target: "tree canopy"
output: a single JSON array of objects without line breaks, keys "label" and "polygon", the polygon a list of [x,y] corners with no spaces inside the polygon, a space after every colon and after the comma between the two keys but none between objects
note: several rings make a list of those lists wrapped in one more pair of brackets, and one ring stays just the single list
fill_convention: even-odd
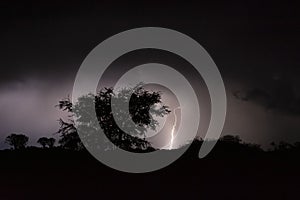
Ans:
[{"label": "tree canopy", "polygon": [[10,135],[6,137],[5,143],[9,144],[11,146],[15,149],[18,150],[16,149],[21,149],[25,148],[29,139],[26,135],[22,134],[17,134],[14,133],[10,134]]},{"label": "tree canopy", "polygon": [[38,139],[37,142],[38,143],[44,148],[46,148],[47,145],[49,147],[47,148],[52,148],[54,145],[56,140],[53,138],[42,137]]},{"label": "tree canopy", "polygon": [[[118,147],[128,151],[136,152],[145,151],[152,151],[154,150],[149,142],[145,140],[145,134],[148,128],[155,130],[158,123],[153,117],[154,115],[159,116],[163,116],[170,113],[168,106],[162,105],[160,92],[150,92],[144,89],[142,83],[133,88],[124,88],[117,92],[114,92],[112,88],[103,88],[95,95],[90,94],[80,97],[76,105],[72,105],[70,99],[64,99],[59,102],[58,107],[62,110],[68,111],[70,113],[75,117],[79,125],[75,128],[74,120],[65,121],[60,118],[60,128],[58,132],[62,138],[58,141],[63,147],[78,150],[84,148],[78,135],[77,129],[83,129],[85,145],[91,145],[98,148],[111,149],[115,147],[110,146],[108,140]],[[128,103],[130,117],[136,126],[132,127],[127,127],[131,124],[126,122],[129,120],[125,113],[123,108],[120,106],[122,102]],[[106,137],[95,141],[95,134],[99,134],[99,124]],[[90,113],[96,111],[97,121],[93,121],[90,117]],[[120,124],[116,124],[116,119],[123,122],[122,124],[124,127],[119,127]],[[124,128],[132,130],[130,134],[123,132]],[[115,115],[112,114],[112,106],[114,106]]]}]

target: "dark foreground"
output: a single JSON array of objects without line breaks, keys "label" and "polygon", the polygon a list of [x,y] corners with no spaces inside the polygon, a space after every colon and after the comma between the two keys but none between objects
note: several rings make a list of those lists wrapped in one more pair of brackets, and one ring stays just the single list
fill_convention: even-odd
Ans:
[{"label": "dark foreground", "polygon": [[299,151],[277,152],[263,152],[237,147],[217,146],[209,156],[201,160],[197,158],[198,143],[187,151],[185,155],[169,166],[159,171],[143,174],[132,174],[115,171],[103,165],[86,152],[75,152],[58,149],[42,149],[34,148],[21,151],[12,151],[6,150],[0,152],[1,165],[0,200],[11,199],[147,199],[151,198],[156,199],[300,199],[300,177]]}]

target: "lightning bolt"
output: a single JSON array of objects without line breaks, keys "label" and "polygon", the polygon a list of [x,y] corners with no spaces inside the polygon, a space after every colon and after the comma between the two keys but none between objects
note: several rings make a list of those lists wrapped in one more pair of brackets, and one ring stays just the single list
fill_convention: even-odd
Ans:
[{"label": "lightning bolt", "polygon": [[177,117],[175,111],[178,109],[180,109],[180,107],[175,107],[177,108],[173,109],[174,116],[175,118],[172,128],[171,133],[171,137],[169,149],[170,151],[173,147],[173,145],[175,136],[174,135],[175,129],[177,122]]}]

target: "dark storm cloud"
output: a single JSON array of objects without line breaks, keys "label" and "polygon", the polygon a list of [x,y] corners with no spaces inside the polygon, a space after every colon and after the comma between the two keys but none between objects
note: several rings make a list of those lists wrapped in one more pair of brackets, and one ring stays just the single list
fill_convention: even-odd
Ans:
[{"label": "dark storm cloud", "polygon": [[[269,4],[251,2],[241,3],[237,1],[228,2],[181,3],[174,1],[144,3],[140,2],[103,2],[91,1],[83,3],[79,1],[32,1],[27,2],[1,1],[1,41],[0,51],[1,55],[1,81],[17,79],[34,75],[38,76],[42,75],[47,79],[51,79],[51,75],[74,75],[81,62],[92,48],[111,35],[127,29],[144,26],[160,26],[174,29],[185,33],[194,38],[207,49],[223,72],[232,76],[239,74],[240,79],[249,78],[253,70],[260,69],[258,73],[265,73],[266,69],[275,69],[289,66],[294,67],[298,62],[297,56],[298,44],[300,44],[298,24],[296,10],[292,5],[288,6],[283,5]],[[281,60],[275,59],[280,55]]]}]

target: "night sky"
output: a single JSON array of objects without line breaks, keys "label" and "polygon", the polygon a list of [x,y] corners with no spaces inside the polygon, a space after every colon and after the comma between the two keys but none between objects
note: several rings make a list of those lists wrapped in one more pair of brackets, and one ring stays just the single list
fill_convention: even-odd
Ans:
[{"label": "night sky", "polygon": [[[193,4],[185,2],[178,3],[174,1],[159,1],[122,3],[106,1],[63,1],[33,1],[21,2],[4,0],[0,2],[0,21],[1,25],[0,40],[0,141],[12,132],[21,132],[30,136],[30,144],[35,144],[36,139],[43,136],[49,137],[59,129],[57,119],[67,116],[54,107],[59,100],[71,94],[74,78],[81,63],[90,51],[98,44],[110,36],[129,29],[148,26],[163,27],[173,29],[188,35],[199,42],[213,58],[223,77],[228,98],[228,110],[223,135],[228,134],[239,135],[244,141],[258,143],[266,147],[270,142],[283,140],[289,142],[300,141],[300,89],[299,85],[300,65],[300,13],[296,4],[286,3],[243,1],[230,1],[218,2],[208,1]],[[167,57],[145,53],[136,60],[162,58],[162,62],[172,65],[179,65],[175,58],[169,62]],[[4,147],[4,143],[0,142],[0,147]]]}]

